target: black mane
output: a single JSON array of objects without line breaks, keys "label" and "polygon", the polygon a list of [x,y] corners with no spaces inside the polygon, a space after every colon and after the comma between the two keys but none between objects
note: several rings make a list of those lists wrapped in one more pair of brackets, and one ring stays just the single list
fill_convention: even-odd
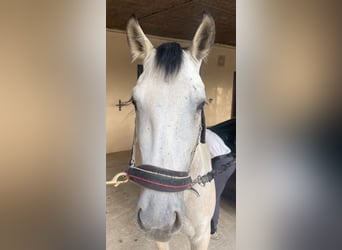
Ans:
[{"label": "black mane", "polygon": [[183,54],[181,46],[177,43],[175,42],[171,42],[169,43],[164,43],[160,45],[157,49],[156,58],[156,64],[157,68],[161,69],[164,73],[165,78],[168,78],[169,76],[177,74],[182,64],[183,58]]}]

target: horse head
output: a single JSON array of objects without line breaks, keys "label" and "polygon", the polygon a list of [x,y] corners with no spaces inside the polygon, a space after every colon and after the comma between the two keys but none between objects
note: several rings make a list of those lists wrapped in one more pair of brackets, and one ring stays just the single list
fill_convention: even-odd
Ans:
[{"label": "horse head", "polygon": [[[202,21],[195,34],[190,47],[185,49],[177,43],[165,43],[155,48],[146,36],[135,17],[130,18],[127,25],[127,37],[133,60],[142,59],[144,70],[138,79],[132,93],[132,98],[136,111],[136,134],[140,150],[142,164],[156,166],[163,169],[180,172],[188,172],[190,167],[193,155],[199,140],[199,133],[201,129],[201,112],[206,101],[205,88],[200,75],[200,67],[203,60],[207,56],[215,38],[215,26],[213,18],[209,14],[204,14]],[[137,218],[139,226],[153,239],[159,241],[168,241],[172,234],[180,229],[184,215],[184,198],[183,192],[168,192],[158,191],[148,188],[143,188],[137,207]]]}]

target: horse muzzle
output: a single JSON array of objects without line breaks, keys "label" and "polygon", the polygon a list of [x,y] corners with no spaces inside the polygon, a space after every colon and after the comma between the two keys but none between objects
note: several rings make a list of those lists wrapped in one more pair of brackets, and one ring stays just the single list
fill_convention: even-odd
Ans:
[{"label": "horse muzzle", "polygon": [[181,228],[184,215],[184,197],[182,192],[173,193],[156,191],[149,189],[144,189],[141,194],[138,202],[137,209],[137,220],[138,224],[142,230],[146,232],[148,236],[152,239],[163,242],[168,240],[173,233],[177,232]]},{"label": "horse muzzle", "polygon": [[173,233],[178,232],[181,227],[182,223],[181,220],[181,216],[179,212],[175,211],[172,216],[168,216],[168,218],[155,220],[155,218],[151,217],[148,213],[144,213],[144,211],[140,208],[137,213],[137,221],[141,229],[147,233],[147,235],[150,239],[158,241],[163,242],[169,241]]}]

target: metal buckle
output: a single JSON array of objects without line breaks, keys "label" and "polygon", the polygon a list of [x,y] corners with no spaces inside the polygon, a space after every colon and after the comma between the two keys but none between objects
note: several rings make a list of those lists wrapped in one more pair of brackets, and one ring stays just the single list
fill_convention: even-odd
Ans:
[{"label": "metal buckle", "polygon": [[[111,179],[113,180],[109,181],[106,181],[106,185],[113,185],[115,187],[119,186],[120,184],[127,183],[129,179],[126,172],[121,172],[117,174]],[[119,179],[120,177],[121,179],[121,180]]]},{"label": "metal buckle", "polygon": [[198,175],[198,176],[194,181],[193,183],[195,184],[199,184],[200,186],[204,187],[206,183],[202,180],[202,176]]}]

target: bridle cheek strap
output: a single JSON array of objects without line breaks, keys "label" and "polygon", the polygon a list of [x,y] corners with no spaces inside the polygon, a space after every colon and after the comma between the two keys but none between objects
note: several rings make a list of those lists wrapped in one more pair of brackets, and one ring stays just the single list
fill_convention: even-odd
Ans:
[{"label": "bridle cheek strap", "polygon": [[192,179],[187,172],[175,171],[161,168],[150,165],[142,165],[138,167],[130,166],[127,170],[127,176],[133,181],[143,186],[157,191],[170,192],[180,192],[185,190],[191,187],[192,183]]},{"label": "bridle cheek strap", "polygon": [[201,128],[200,141],[202,144],[206,142],[206,125],[205,116],[203,108],[202,107],[201,114]]}]

